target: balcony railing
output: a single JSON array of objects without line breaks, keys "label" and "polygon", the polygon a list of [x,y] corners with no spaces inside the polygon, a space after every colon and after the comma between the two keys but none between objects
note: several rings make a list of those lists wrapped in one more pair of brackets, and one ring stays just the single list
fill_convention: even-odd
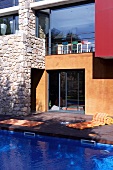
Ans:
[{"label": "balcony railing", "polygon": [[47,36],[46,41],[46,55],[52,55],[67,54],[85,53],[91,52],[95,52],[95,39],[96,38],[92,37],[81,39],[75,39],[72,37],[68,37],[64,39],[65,38],[55,39],[56,38],[52,39],[51,37],[51,44],[47,43],[49,42],[49,38]]}]

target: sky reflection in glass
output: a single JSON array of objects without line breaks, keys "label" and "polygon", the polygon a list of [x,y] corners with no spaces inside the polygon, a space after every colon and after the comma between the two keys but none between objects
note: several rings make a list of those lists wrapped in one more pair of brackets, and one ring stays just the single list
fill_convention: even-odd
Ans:
[{"label": "sky reflection in glass", "polygon": [[51,30],[56,30],[65,37],[68,33],[76,34],[78,35],[80,39],[87,39],[93,42],[94,40],[94,32],[95,32],[94,28],[95,22],[94,24],[95,17],[94,19],[95,13],[95,4],[93,3],[90,4],[82,5],[65,8],[62,9],[52,10],[51,15]]},{"label": "sky reflection in glass", "polygon": [[18,0],[0,0],[0,9],[6,8],[18,5]]}]

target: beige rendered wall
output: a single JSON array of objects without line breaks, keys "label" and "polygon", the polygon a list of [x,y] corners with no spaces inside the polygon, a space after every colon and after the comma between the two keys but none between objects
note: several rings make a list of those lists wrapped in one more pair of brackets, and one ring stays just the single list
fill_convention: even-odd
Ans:
[{"label": "beige rendered wall", "polygon": [[88,80],[86,87],[87,87],[86,90],[87,90],[86,93],[86,113],[88,114],[98,112],[106,113],[112,116],[113,116],[113,81],[113,60],[107,60],[99,58],[94,57],[93,59],[92,72],[92,76],[91,80],[90,77],[87,77],[87,82]]},{"label": "beige rendered wall", "polygon": [[112,108],[113,100],[113,75],[112,77],[113,70],[112,66],[113,60],[109,61],[102,59],[97,59],[95,56],[94,58],[92,53],[85,53],[83,54],[74,54],[60,55],[46,56],[45,61],[45,66],[46,70],[65,69],[80,69],[85,68],[85,114],[87,114],[91,115],[97,112],[106,113],[113,116],[113,106]]}]

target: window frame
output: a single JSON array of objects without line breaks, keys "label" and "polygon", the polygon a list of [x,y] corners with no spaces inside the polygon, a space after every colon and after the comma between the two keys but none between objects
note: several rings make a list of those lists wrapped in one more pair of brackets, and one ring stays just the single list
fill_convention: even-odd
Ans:
[{"label": "window frame", "polygon": [[[39,37],[39,15],[42,14],[49,17],[47,18],[51,17],[49,15],[51,14],[47,14],[47,13],[40,10],[35,12],[36,20],[36,28],[35,33],[36,37],[40,38]],[[49,20],[49,29],[50,27],[50,18]]]},{"label": "window frame", "polygon": [[[17,29],[18,31],[19,29],[19,24],[18,20],[19,18],[18,14],[14,14],[12,15],[8,15],[0,17],[0,19],[3,19],[12,17],[13,25],[12,33],[7,34],[7,31],[6,34],[3,34],[6,35],[15,34]],[[0,32],[0,36],[4,36],[3,35],[2,33],[1,35],[1,29]],[[0,24],[1,26],[1,22]],[[6,25],[7,25],[7,24],[6,23]]]}]

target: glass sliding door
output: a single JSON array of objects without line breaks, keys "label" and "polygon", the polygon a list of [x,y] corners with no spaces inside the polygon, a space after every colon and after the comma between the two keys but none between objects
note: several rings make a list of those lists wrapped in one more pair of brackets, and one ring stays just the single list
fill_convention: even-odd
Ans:
[{"label": "glass sliding door", "polygon": [[49,74],[49,106],[48,106],[50,110],[65,110],[70,111],[68,110],[77,111],[84,111],[85,105],[85,70],[67,70],[65,71],[50,71]]},{"label": "glass sliding door", "polygon": [[71,109],[75,108],[73,107],[78,107],[79,103],[79,94],[78,96],[79,92],[79,85],[78,76],[78,72],[73,72],[75,71],[69,72],[68,70],[67,75],[67,107]]},{"label": "glass sliding door", "polygon": [[84,110],[85,104],[85,76],[84,72],[85,74],[84,70],[78,70],[76,71],[68,71],[67,74],[67,109],[70,110]]},{"label": "glass sliding door", "polygon": [[63,108],[67,108],[67,99],[66,101],[67,97],[67,73],[65,72],[60,72],[60,98],[62,102],[61,105],[62,103],[61,107]]}]

